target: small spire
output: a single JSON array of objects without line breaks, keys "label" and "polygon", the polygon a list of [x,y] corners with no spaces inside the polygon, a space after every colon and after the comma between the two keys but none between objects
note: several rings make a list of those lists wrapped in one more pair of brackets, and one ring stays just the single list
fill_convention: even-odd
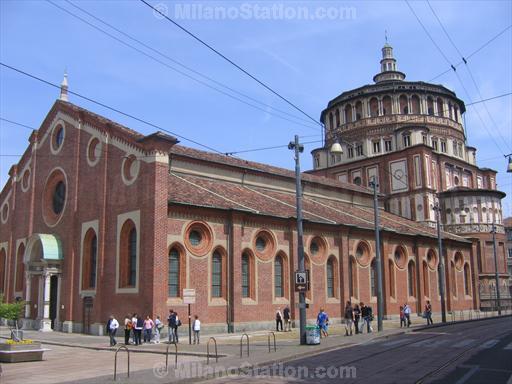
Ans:
[{"label": "small spire", "polygon": [[385,43],[387,44],[388,43],[388,39],[387,30],[385,30]]},{"label": "small spire", "polygon": [[68,87],[67,68],[64,73],[64,77],[62,83],[61,83],[59,100],[64,101],[69,101],[68,96]]}]

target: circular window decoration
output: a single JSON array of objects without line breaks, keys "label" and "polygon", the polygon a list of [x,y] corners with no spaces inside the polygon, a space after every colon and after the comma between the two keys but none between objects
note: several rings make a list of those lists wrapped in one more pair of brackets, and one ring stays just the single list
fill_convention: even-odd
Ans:
[{"label": "circular window decoration", "polygon": [[458,176],[454,176],[454,184],[458,186],[460,182],[459,179],[459,177]]},{"label": "circular window decoration", "polygon": [[48,226],[55,226],[60,220],[65,209],[67,200],[67,183],[65,175],[62,169],[58,168],[51,172],[46,182],[43,197],[43,218]]},{"label": "circular window decoration", "polygon": [[128,156],[124,157],[122,164],[122,171],[121,173],[123,181],[126,185],[132,184],[136,179],[138,175],[140,167],[140,161],[133,154]]},{"label": "circular window decoration", "polygon": [[407,259],[407,255],[405,249],[401,246],[397,246],[394,253],[394,260],[397,267],[401,269],[404,269],[406,264]]},{"label": "circular window decoration", "polygon": [[30,168],[27,168],[23,173],[21,179],[21,188],[23,192],[29,191],[28,190],[30,186],[30,179],[31,173]]},{"label": "circular window decoration", "polygon": [[437,266],[437,256],[435,252],[432,249],[428,251],[427,258],[427,263],[430,269],[432,270],[436,270]]},{"label": "circular window decoration", "polygon": [[87,148],[87,160],[89,165],[91,166],[95,166],[99,161],[101,157],[102,149],[102,144],[99,138],[95,137],[92,137],[89,141]]},{"label": "circular window decoration", "polygon": [[56,124],[52,131],[51,138],[51,147],[52,153],[56,154],[57,153],[62,149],[65,137],[65,129],[63,123],[60,123]]},{"label": "circular window decoration", "polygon": [[355,254],[356,258],[357,261],[360,265],[365,266],[369,263],[370,250],[368,244],[364,242],[360,242],[357,246]]},{"label": "circular window decoration", "polygon": [[418,204],[417,207],[417,211],[420,212],[423,210],[423,206],[420,204]]},{"label": "circular window decoration", "polygon": [[360,177],[355,177],[353,181],[354,184],[360,186],[362,183],[362,181]]},{"label": "circular window decoration", "polygon": [[189,251],[195,255],[199,256],[203,256],[211,250],[213,241],[213,236],[212,232],[210,228],[206,223],[202,222],[192,222],[186,227],[185,231],[185,235],[184,242],[186,247]]},{"label": "circular window decoration", "polygon": [[269,260],[273,258],[276,246],[276,242],[273,235],[270,231],[266,230],[261,230],[256,233],[253,241],[253,245],[256,256],[262,260]]},{"label": "circular window decoration", "polygon": [[0,218],[2,223],[6,223],[9,215],[9,205],[7,201],[5,201],[0,210]]},{"label": "circular window decoration", "polygon": [[454,260],[456,269],[460,271],[463,268],[464,260],[462,253],[458,252],[455,255]]},{"label": "circular window decoration", "polygon": [[317,263],[323,263],[325,260],[327,253],[327,243],[322,237],[316,236],[311,239],[309,246],[309,252],[311,256],[312,259]]}]

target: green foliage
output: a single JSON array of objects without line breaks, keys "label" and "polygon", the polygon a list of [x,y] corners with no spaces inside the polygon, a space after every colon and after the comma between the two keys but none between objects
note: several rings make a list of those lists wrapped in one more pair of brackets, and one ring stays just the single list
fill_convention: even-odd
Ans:
[{"label": "green foliage", "polygon": [[0,297],[0,317],[8,320],[15,321],[19,319],[25,306],[25,302],[20,301],[13,303],[7,303],[3,302],[3,297]]}]

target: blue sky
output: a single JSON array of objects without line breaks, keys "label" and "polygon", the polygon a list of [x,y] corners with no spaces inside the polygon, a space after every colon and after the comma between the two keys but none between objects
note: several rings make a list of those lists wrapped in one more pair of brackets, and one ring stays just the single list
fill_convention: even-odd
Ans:
[{"label": "blue sky", "polygon": [[[70,89],[223,152],[230,152],[263,147],[285,145],[298,133],[305,141],[321,140],[320,130],[306,118],[231,66],[193,39],[138,1],[73,1],[73,3],[175,60],[262,103],[257,103],[225,89],[223,90],[260,108],[254,108],[231,98],[186,77],[114,40],[45,1],[0,1],[0,61],[59,84],[67,67]],[[174,18],[177,10],[184,5],[202,6],[202,18],[181,18],[177,21],[316,118],[330,99],[347,90],[371,83],[373,75],[377,72],[386,29],[400,70],[406,73],[408,80],[428,81],[448,69],[449,65],[425,33],[404,1],[369,1],[347,2],[328,1],[194,2],[149,1]],[[508,96],[485,103],[493,121],[483,105],[469,106],[465,117],[469,144],[478,147],[477,158],[480,166],[499,170],[498,187],[509,195],[503,202],[504,215],[512,215],[512,174],[507,174],[504,154],[512,153],[512,98]],[[512,23],[512,1],[431,1],[432,6],[459,50],[466,56]],[[8,69],[0,68],[0,117],[38,128],[58,94],[58,90],[19,75]],[[512,28],[467,61],[483,99],[512,91]],[[29,130],[0,121],[0,184],[5,184],[10,166],[16,163],[28,144]],[[426,2],[412,0],[411,5],[451,63],[458,63],[461,57],[447,39]],[[461,82],[451,71],[433,81],[451,89],[467,103],[481,99],[467,70],[463,64],[457,68]],[[294,169],[292,152],[284,147],[279,149],[242,153],[242,158]],[[71,95],[70,101],[124,124],[143,133],[152,133],[155,129]],[[109,29],[66,2],[55,0],[56,4],[103,28],[119,38],[128,39]],[[293,16],[304,8],[312,14],[325,11],[336,17],[306,20]],[[274,19],[260,19],[262,10],[285,6],[288,18],[276,13]],[[307,144],[302,160],[303,170],[312,168],[310,151],[321,143]],[[208,19],[206,7],[216,7],[229,13],[229,17]],[[268,107],[296,116],[293,122],[275,116],[290,117]],[[157,57],[155,53],[132,42],[140,49]],[[181,144],[198,147],[183,139]],[[161,61],[180,68],[160,56]],[[188,74],[205,81],[197,75],[184,70]]]}]

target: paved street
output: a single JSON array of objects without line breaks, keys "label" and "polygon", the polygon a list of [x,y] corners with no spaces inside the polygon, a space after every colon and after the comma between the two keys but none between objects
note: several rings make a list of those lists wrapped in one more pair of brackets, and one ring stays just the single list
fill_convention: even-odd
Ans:
[{"label": "paved street", "polygon": [[[226,382],[242,383],[333,382],[366,382],[378,379],[379,383],[488,383],[491,377],[494,383],[506,383],[512,372],[512,316],[461,323],[445,326],[423,328],[424,322],[416,318],[412,329],[399,329],[395,321],[385,321],[385,331],[348,337],[343,336],[341,326],[333,326],[331,335],[316,346],[298,346],[296,332],[277,334],[277,352],[268,353],[267,332],[250,332],[250,357],[245,352],[241,358],[239,346],[240,335],[217,335],[220,358],[218,362],[213,358],[206,364],[206,345],[194,346],[179,344],[178,370],[173,369],[174,356],[169,356],[169,371],[165,370],[165,344],[156,345],[130,346],[130,379],[126,373],[126,352],[119,352],[118,383],[142,383],[199,382],[214,376],[208,383],[220,384]],[[106,344],[107,338],[74,334],[29,332],[28,337],[46,338],[49,342],[43,346],[50,349],[42,362],[12,364],[3,364],[2,383],[78,383],[87,384],[113,382],[114,352]],[[226,372],[233,375],[228,378]]]}]

